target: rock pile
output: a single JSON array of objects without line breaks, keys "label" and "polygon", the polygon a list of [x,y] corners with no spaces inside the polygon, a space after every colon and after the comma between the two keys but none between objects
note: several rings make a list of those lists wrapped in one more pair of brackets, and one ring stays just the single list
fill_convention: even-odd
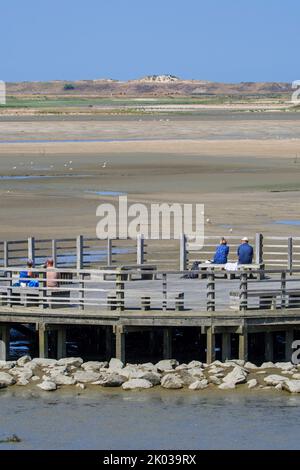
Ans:
[{"label": "rock pile", "polygon": [[216,361],[209,365],[198,361],[192,361],[187,364],[180,364],[174,359],[160,361],[156,364],[149,363],[137,364],[124,364],[115,357],[108,362],[91,361],[85,362],[81,358],[75,357],[64,358],[59,360],[38,358],[32,359],[28,356],[24,356],[15,361],[0,361],[0,389],[12,386],[33,386],[45,391],[53,391],[65,386],[75,386],[84,390],[87,386],[112,387],[120,387],[124,390],[132,390],[147,389],[159,386],[165,389],[175,390],[184,388],[194,391],[210,388],[216,388],[220,390],[232,390],[243,386],[247,389],[281,390],[293,393],[300,393],[300,367],[290,363],[265,363],[258,367],[252,363],[239,360],[232,360],[224,362]]}]

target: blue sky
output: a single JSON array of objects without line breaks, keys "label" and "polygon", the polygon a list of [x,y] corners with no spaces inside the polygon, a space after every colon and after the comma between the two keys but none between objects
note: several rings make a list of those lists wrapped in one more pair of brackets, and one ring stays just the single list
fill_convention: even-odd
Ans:
[{"label": "blue sky", "polygon": [[149,74],[171,73],[184,78],[203,79],[228,82],[251,81],[292,81],[300,78],[299,63],[296,42],[300,16],[300,4],[299,0],[184,0],[10,0],[0,0],[0,34],[1,46],[0,79],[7,81],[113,78],[123,80],[136,78]]}]

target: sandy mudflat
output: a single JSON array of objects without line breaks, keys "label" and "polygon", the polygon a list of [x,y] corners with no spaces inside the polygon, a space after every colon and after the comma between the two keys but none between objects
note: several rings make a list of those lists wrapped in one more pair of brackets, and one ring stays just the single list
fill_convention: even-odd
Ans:
[{"label": "sandy mudflat", "polygon": [[[18,120],[0,123],[0,175],[5,178],[0,179],[1,213],[0,238],[22,238],[28,235],[62,237],[80,233],[94,235],[97,220],[95,214],[97,205],[104,201],[116,201],[116,197],[96,195],[97,191],[119,191],[127,193],[129,200],[148,203],[152,201],[189,202],[205,203],[205,212],[212,222],[206,229],[208,234],[227,234],[230,226],[235,234],[250,234],[258,231],[277,234],[300,234],[300,227],[274,224],[279,219],[299,219],[300,173],[300,118],[276,114],[265,118],[223,117],[179,118],[170,123],[166,119],[162,122],[149,120],[145,123],[136,118],[120,119],[91,122],[78,119],[71,121],[36,119],[25,123]],[[61,142],[25,143],[21,140],[88,140],[95,139],[124,139],[118,142]],[[35,179],[10,179],[6,177],[30,175]],[[9,139],[19,143],[3,143]],[[104,160],[108,162],[106,168],[102,168]]]}]

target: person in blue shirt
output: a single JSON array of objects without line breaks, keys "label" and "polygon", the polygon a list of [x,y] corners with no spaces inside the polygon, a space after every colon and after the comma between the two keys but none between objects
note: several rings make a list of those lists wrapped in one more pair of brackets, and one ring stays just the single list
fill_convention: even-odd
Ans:
[{"label": "person in blue shirt", "polygon": [[212,263],[217,264],[226,264],[227,262],[229,252],[229,248],[227,245],[227,241],[223,236],[220,241],[220,243],[216,250]]},{"label": "person in blue shirt", "polygon": [[239,247],[237,251],[238,259],[238,263],[241,264],[252,264],[253,258],[253,248],[249,243],[248,237],[244,237],[241,241],[242,243]]}]

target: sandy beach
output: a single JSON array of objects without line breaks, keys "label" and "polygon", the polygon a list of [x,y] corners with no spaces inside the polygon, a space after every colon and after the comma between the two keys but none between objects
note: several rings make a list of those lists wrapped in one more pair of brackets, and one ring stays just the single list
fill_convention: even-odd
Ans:
[{"label": "sandy beach", "polygon": [[270,234],[300,234],[299,226],[276,224],[281,220],[293,220],[298,219],[300,159],[300,118],[297,114],[277,113],[245,117],[244,114],[221,113],[195,116],[186,116],[142,119],[138,117],[80,118],[57,117],[0,119],[0,171],[1,217],[0,238],[15,239],[31,235],[47,237],[65,237],[77,234],[95,235],[96,219],[95,211],[99,203],[105,201],[116,202],[118,197],[95,193],[108,191],[127,193],[129,201],[150,203],[159,201],[204,203],[206,214],[212,222],[206,228],[206,234],[226,234],[229,226],[236,234],[245,233],[250,234],[260,231]]}]

